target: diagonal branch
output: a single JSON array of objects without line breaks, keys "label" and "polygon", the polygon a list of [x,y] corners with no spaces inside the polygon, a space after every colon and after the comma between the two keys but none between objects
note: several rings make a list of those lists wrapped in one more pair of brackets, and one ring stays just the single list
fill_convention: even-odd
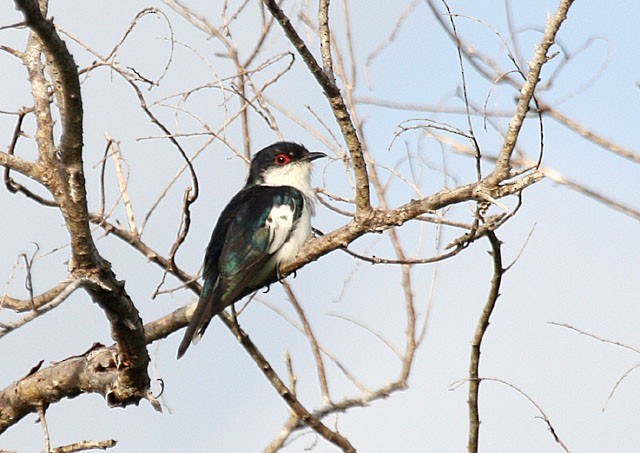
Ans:
[{"label": "diagonal branch", "polygon": [[[63,302],[83,283],[81,279],[65,280],[59,285],[40,295],[29,300],[22,301],[4,296],[0,301],[2,307],[5,308],[4,301],[13,304],[18,303],[19,311],[25,311],[30,310],[27,314],[17,320],[10,323],[0,323],[0,338],[51,310],[55,308]],[[28,306],[32,307],[30,309],[26,308]]]},{"label": "diagonal branch", "polygon": [[640,163],[640,154],[630,149],[624,147],[595,133],[583,125],[552,107],[540,102],[540,112],[549,116],[586,139],[598,145],[606,150],[635,163]]},{"label": "diagonal branch", "polygon": [[[323,90],[347,145],[350,154],[355,176],[356,188],[356,216],[368,216],[371,210],[369,184],[369,180],[361,143],[347,107],[336,83],[331,64],[330,49],[327,41],[329,37],[328,35],[322,48],[323,61],[325,62],[325,70],[320,66],[306,44],[298,34],[286,15],[274,0],[263,0],[264,4],[283,29],[287,37],[298,52],[311,73]],[[323,29],[328,34],[328,10],[329,1],[323,0],[324,9],[322,16]]]},{"label": "diagonal branch", "polygon": [[14,298],[5,294],[5,295],[0,296],[0,307],[12,310],[16,312],[25,312],[37,309],[50,302],[61,294],[70,284],[70,280],[67,279],[62,281],[58,284],[50,289],[30,299],[25,300]]},{"label": "diagonal branch", "polygon": [[306,409],[298,400],[295,395],[286,385],[281,379],[266,359],[250,340],[247,334],[239,328],[237,324],[229,319],[231,318],[225,315],[222,319],[233,332],[240,343],[259,366],[264,375],[278,392],[282,399],[286,401],[290,408],[297,416],[300,422],[310,427],[328,441],[338,446],[345,452],[354,452],[356,451],[347,438],[338,433],[338,431],[333,431],[320,421],[320,418],[315,416]]},{"label": "diagonal branch", "polygon": [[540,75],[543,65],[551,59],[548,55],[550,47],[554,44],[556,36],[562,24],[567,17],[568,11],[574,0],[561,0],[556,13],[549,19],[543,36],[540,42],[536,47],[533,59],[529,64],[529,71],[525,82],[521,88],[516,110],[509,124],[507,132],[493,172],[488,179],[488,184],[496,184],[508,177],[511,167],[511,158],[526,116],[537,85],[540,79]]},{"label": "diagonal branch", "polygon": [[310,323],[295,293],[289,284],[285,280],[282,283],[288,298],[295,310],[303,326],[305,336],[308,338],[316,365],[317,374],[324,404],[329,404],[331,400],[324,361],[322,356],[320,347],[317,340]]},{"label": "diagonal branch", "polygon": [[310,239],[294,260],[280,267],[280,275],[284,277],[312,261],[316,260],[333,250],[345,248],[356,239],[368,233],[378,233],[401,225],[424,214],[433,212],[444,207],[480,199],[482,195],[495,199],[518,194],[528,187],[540,181],[544,177],[541,172],[535,171],[509,183],[497,187],[493,189],[488,188],[487,177],[480,181],[451,189],[445,188],[427,197],[416,200],[412,200],[394,209],[374,209],[370,217],[366,219],[355,219],[331,232],[317,238]]}]

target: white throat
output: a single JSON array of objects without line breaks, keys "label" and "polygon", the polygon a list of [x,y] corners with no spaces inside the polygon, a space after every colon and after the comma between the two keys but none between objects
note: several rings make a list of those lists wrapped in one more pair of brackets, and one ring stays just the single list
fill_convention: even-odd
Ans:
[{"label": "white throat", "polygon": [[313,214],[315,206],[316,196],[311,184],[311,174],[312,166],[310,162],[298,162],[280,167],[271,168],[263,174],[263,180],[262,185],[273,186],[289,186],[298,189],[305,197],[308,202],[311,213]]}]

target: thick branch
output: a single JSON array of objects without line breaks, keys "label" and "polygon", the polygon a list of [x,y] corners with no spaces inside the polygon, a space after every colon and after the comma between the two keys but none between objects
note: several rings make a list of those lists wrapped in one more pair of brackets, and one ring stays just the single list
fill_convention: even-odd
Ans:
[{"label": "thick branch", "polygon": [[123,281],[119,281],[111,269],[109,262],[102,260],[100,266],[96,272],[91,272],[87,277],[91,281],[84,286],[93,299],[104,311],[111,326],[111,336],[117,345],[121,384],[126,390],[123,394],[115,393],[114,397],[121,398],[124,406],[131,399],[130,392],[135,394],[142,399],[147,393],[150,382],[147,371],[149,360],[142,320],[137,309],[125,289]]},{"label": "thick branch", "polygon": [[[70,233],[73,257],[71,267],[90,268],[97,264],[96,252],[89,227],[86,203],[86,193],[82,157],[83,133],[83,110],[80,86],[76,64],[64,41],[60,38],[52,22],[43,17],[38,2],[34,0],[15,0],[18,6],[25,16],[25,20],[30,29],[37,34],[48,61],[48,69],[53,81],[61,114],[62,131],[59,148],[59,162],[58,174],[47,178],[48,184],[60,206]],[[48,164],[55,158],[53,140],[51,132],[53,125],[49,109],[49,94],[41,89],[33,92],[36,115],[41,115],[44,109],[48,117],[38,122],[38,135],[44,132],[47,134],[38,141],[41,158]]]},{"label": "thick branch", "polygon": [[[64,398],[73,398],[83,393],[97,393],[103,395],[109,404],[113,406],[124,406],[131,403],[137,404],[140,399],[139,395],[133,394],[121,384],[119,368],[123,365],[118,362],[118,354],[114,348],[107,348],[101,345],[97,345],[81,356],[75,356],[40,370],[36,367],[26,376],[11,384],[0,392],[0,434],[30,413],[37,412],[38,408],[57,402]],[[129,394],[130,400],[122,399],[123,394]]]},{"label": "thick branch", "polygon": [[[83,132],[83,109],[77,68],[74,59],[50,20],[44,18],[37,0],[15,0],[28,26],[37,35],[48,62],[47,68],[53,81],[61,116],[62,131],[59,150],[55,155],[49,151],[55,147],[49,130],[52,126],[50,114],[48,93],[33,89],[36,112],[41,107],[46,113],[38,123],[38,134],[41,126],[47,132],[38,142],[42,167],[49,172],[46,183],[56,200],[64,217],[70,237],[72,255],[69,266],[72,276],[83,281],[86,290],[105,312],[110,323],[112,338],[117,342],[119,379],[117,391],[112,392],[112,400],[123,406],[144,397],[149,386],[147,368],[149,361],[141,319],[136,308],[124,288],[124,284],[117,280],[108,262],[99,255],[91,234],[82,158]],[[38,71],[31,83],[40,83]],[[33,46],[34,53],[41,50]]]}]

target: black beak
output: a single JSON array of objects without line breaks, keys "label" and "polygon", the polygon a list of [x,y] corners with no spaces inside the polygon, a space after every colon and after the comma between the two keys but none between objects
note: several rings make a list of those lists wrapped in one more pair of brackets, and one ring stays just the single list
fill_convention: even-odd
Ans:
[{"label": "black beak", "polygon": [[312,161],[316,159],[325,157],[327,156],[325,153],[317,151],[313,151],[315,152],[308,152],[306,156],[305,157],[307,161]]}]

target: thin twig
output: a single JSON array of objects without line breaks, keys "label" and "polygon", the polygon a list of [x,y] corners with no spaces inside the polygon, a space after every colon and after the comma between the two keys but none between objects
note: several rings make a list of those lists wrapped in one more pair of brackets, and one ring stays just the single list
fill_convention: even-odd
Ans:
[{"label": "thin twig", "polygon": [[130,230],[134,235],[138,235],[139,231],[135,219],[134,211],[131,200],[129,196],[128,190],[129,174],[125,176],[122,170],[121,160],[123,159],[119,144],[112,139],[108,133],[105,133],[105,138],[109,145],[110,153],[116,173],[120,195],[122,199]]},{"label": "thin twig", "polygon": [[285,281],[282,282],[283,287],[301,322],[304,329],[305,335],[308,339],[310,344],[316,365],[317,373],[318,378],[323,401],[324,404],[329,404],[331,400],[324,362],[317,340],[310,323],[296,295],[290,285]]},{"label": "thin twig", "polygon": [[235,335],[237,339],[249,354],[259,367],[267,379],[289,406],[292,411],[296,414],[300,421],[314,430],[328,441],[338,446],[346,452],[354,452],[356,451],[350,441],[336,430],[329,429],[321,420],[306,409],[284,383],[255,345],[233,320],[224,313],[222,313],[222,319]]},{"label": "thin twig", "polygon": [[544,104],[540,106],[541,112],[548,115],[552,118],[583,137],[610,152],[636,163],[640,163],[640,153],[624,147],[595,133],[591,130],[554,108]]},{"label": "thin twig", "polygon": [[[358,390],[364,394],[370,394],[371,390],[366,387],[333,353],[320,343],[318,343],[318,347],[323,354],[336,365],[336,366],[343,374]],[[266,306],[285,320],[301,334],[305,335],[304,328],[298,324],[278,307],[268,303],[260,301]]]},{"label": "thin twig", "polygon": [[548,324],[556,326],[565,328],[594,339],[603,343],[609,344],[623,348],[634,352],[640,354],[640,348],[634,347],[630,345],[616,341],[605,338],[573,326],[566,323],[554,322],[549,322]]},{"label": "thin twig", "polygon": [[15,330],[31,321],[55,308],[63,302],[82,284],[87,280],[84,279],[74,279],[67,282],[63,282],[64,287],[59,286],[47,292],[45,297],[41,298],[46,301],[49,297],[53,297],[48,301],[38,306],[34,303],[29,313],[15,321],[8,323],[0,323],[0,338]]},{"label": "thin twig", "polygon": [[38,408],[39,421],[42,427],[43,431],[45,446],[45,453],[51,453],[51,443],[49,431],[48,426],[45,415],[46,410],[44,406],[40,405]]},{"label": "thin twig", "polygon": [[[478,379],[482,381],[496,382],[506,386],[525,398],[529,403],[533,405],[540,415],[540,417],[545,423],[555,441],[565,452],[569,453],[570,450],[558,435],[556,430],[550,419],[542,408],[537,402],[521,389],[514,385],[501,379],[484,377]],[[460,381],[453,384],[451,387],[452,391],[465,381]]]},{"label": "thin twig", "polygon": [[295,414],[291,414],[287,420],[284,424],[280,432],[276,438],[266,447],[263,453],[275,453],[279,451],[283,448],[293,432],[297,426],[299,421]]},{"label": "thin twig", "polygon": [[[6,165],[4,173],[4,179],[5,187],[12,193],[20,192],[29,198],[44,206],[55,207],[58,205],[56,201],[47,199],[35,193],[23,185],[15,181],[10,175],[11,169],[11,165]],[[13,132],[12,139],[7,151],[8,156],[15,156],[15,150],[18,140],[22,135],[22,124],[26,115],[34,111],[32,108],[30,109],[22,109],[17,112],[18,118]],[[31,177],[35,176],[35,172],[31,171]]]},{"label": "thin twig", "polygon": [[355,325],[362,329],[371,334],[379,340],[400,360],[404,358],[402,353],[390,340],[385,337],[383,333],[375,330],[369,326],[366,325],[362,322],[352,317],[345,315],[337,313],[330,313],[329,316],[346,321]]},{"label": "thin twig", "polygon": [[468,135],[475,151],[475,163],[476,177],[478,181],[482,179],[482,170],[481,166],[482,156],[479,144],[476,140],[471,117],[468,93],[463,56],[461,48],[461,42],[458,36],[455,21],[448,4],[445,0],[441,0],[447,11],[451,27],[451,32],[455,40],[456,48],[458,59],[459,72],[461,77],[462,91],[464,103],[466,111],[466,116],[468,131]]}]

